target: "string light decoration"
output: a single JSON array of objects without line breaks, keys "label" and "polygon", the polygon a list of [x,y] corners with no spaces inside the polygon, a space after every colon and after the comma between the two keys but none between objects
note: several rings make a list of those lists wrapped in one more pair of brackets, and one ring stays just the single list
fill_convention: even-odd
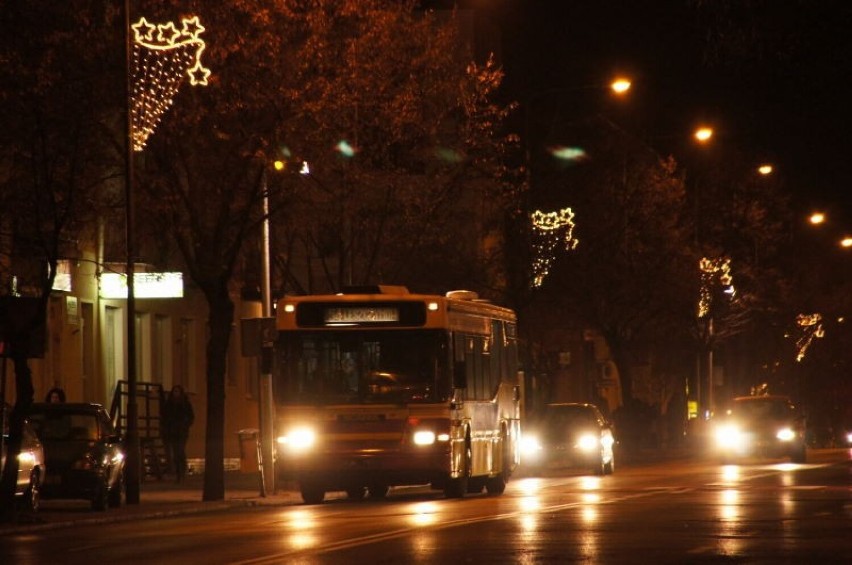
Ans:
[{"label": "string light decoration", "polygon": [[730,259],[726,258],[719,258],[711,259],[706,257],[699,260],[699,268],[701,272],[701,283],[698,306],[698,317],[703,318],[709,314],[712,298],[713,280],[717,275],[719,281],[725,288],[725,292],[730,295],[734,295],[733,278],[730,271]]},{"label": "string light decoration", "polygon": [[155,25],[142,18],[131,26],[134,33],[132,53],[132,78],[133,88],[131,99],[132,138],[134,151],[142,151],[161,118],[171,105],[184,75],[188,76],[191,85],[207,85],[211,71],[202,65],[201,56],[206,46],[200,36],[205,30],[197,16],[181,19],[182,26],[179,30],[173,22]]},{"label": "string light decoration", "polygon": [[822,316],[818,313],[813,314],[798,314],[796,321],[797,325],[802,329],[802,335],[797,340],[796,344],[797,350],[796,361],[801,362],[804,358],[808,349],[815,339],[824,337],[824,330],[822,322]]},{"label": "string light decoration", "polygon": [[548,274],[560,247],[566,251],[574,250],[580,242],[573,236],[574,222],[574,214],[570,207],[553,212],[544,212],[536,210],[531,215],[533,239],[533,287],[539,288]]}]

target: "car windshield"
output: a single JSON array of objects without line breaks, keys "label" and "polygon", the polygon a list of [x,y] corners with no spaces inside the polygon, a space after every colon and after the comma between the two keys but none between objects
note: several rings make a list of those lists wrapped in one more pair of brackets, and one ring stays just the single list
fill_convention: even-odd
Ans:
[{"label": "car windshield", "polygon": [[43,441],[68,440],[98,440],[98,422],[95,414],[83,413],[74,413],[63,411],[61,412],[40,412],[32,414],[30,420],[39,438]]},{"label": "car windshield", "polygon": [[587,428],[597,426],[597,420],[594,413],[590,410],[584,407],[552,407],[546,410],[543,420],[544,425],[550,428]]},{"label": "car windshield", "polygon": [[749,419],[761,419],[765,418],[776,419],[790,418],[794,413],[794,409],[787,401],[775,399],[747,400],[734,402],[731,411],[732,416]]}]

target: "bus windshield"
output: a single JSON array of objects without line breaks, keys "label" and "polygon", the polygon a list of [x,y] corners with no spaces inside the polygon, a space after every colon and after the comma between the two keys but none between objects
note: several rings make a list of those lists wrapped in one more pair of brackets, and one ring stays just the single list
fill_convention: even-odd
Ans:
[{"label": "bus windshield", "polygon": [[351,404],[424,403],[446,401],[450,395],[450,377],[448,370],[447,333],[439,330],[385,331],[365,331],[316,331],[286,332],[281,334],[274,373],[276,401],[283,404]]}]

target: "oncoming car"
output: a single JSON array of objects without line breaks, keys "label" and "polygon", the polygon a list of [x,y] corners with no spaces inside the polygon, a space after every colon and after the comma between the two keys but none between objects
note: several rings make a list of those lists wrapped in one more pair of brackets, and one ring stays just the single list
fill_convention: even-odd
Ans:
[{"label": "oncoming car", "polygon": [[587,469],[598,475],[610,474],[614,472],[615,464],[614,447],[615,439],[612,426],[595,405],[584,403],[555,403],[547,405],[540,417],[533,420],[523,432],[521,462],[525,467],[533,469],[572,467]]},{"label": "oncoming car", "polygon": [[794,462],[803,464],[806,460],[806,444],[804,418],[787,396],[774,395],[735,397],[726,413],[720,418],[715,427],[715,446],[724,462],[747,456],[768,457],[788,457]]}]

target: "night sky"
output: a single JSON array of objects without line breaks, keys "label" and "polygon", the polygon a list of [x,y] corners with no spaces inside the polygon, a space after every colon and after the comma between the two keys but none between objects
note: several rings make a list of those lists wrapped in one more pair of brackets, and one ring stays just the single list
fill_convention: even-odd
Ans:
[{"label": "night sky", "polygon": [[605,84],[616,71],[628,74],[635,80],[628,108],[620,108],[615,120],[651,140],[661,152],[678,155],[693,128],[700,120],[713,124],[716,143],[728,143],[748,159],[772,162],[803,214],[816,206],[829,212],[838,228],[852,230],[852,59],[852,2],[845,0],[743,0],[700,2],[686,0],[470,0],[459,5],[481,9],[501,27],[506,94],[522,103],[541,91],[565,90],[564,107],[586,108],[595,103],[588,85]]}]

